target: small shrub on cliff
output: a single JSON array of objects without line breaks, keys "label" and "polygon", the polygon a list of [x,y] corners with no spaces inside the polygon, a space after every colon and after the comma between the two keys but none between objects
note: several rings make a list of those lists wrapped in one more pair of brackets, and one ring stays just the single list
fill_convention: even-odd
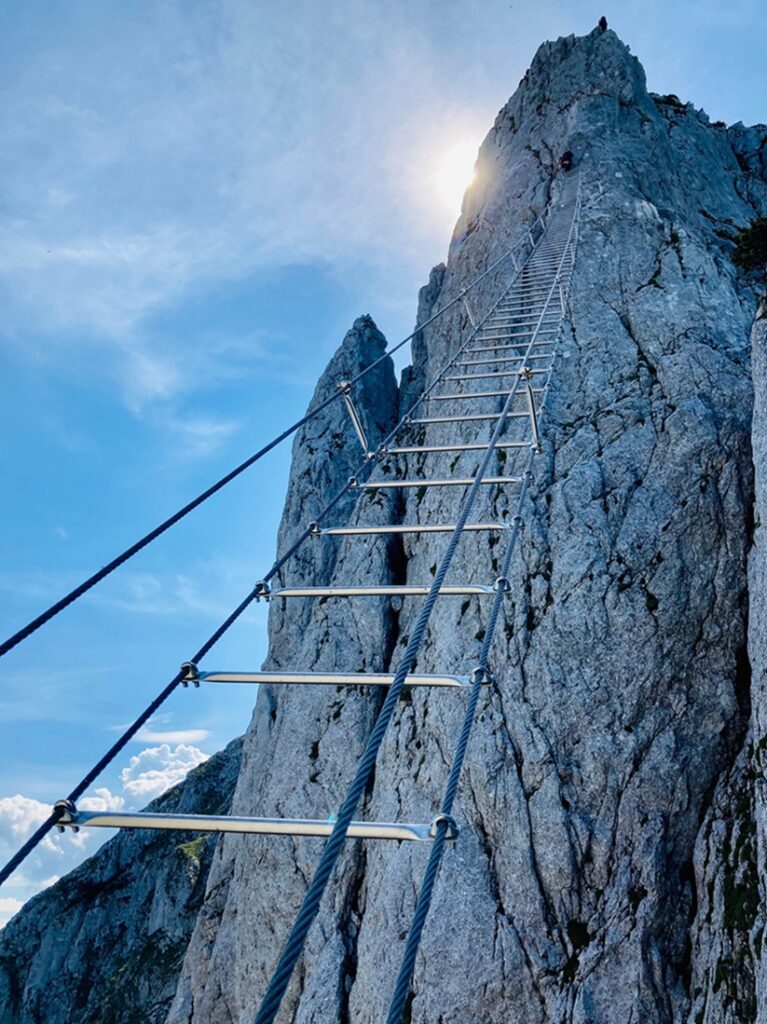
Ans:
[{"label": "small shrub on cliff", "polygon": [[733,257],[735,264],[748,272],[754,272],[758,275],[762,282],[767,284],[767,217],[757,217],[750,226],[739,233],[736,238],[736,247]]}]

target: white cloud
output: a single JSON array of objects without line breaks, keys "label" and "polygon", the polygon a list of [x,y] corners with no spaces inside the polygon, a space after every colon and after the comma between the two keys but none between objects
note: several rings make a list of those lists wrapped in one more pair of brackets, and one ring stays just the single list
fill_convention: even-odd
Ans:
[{"label": "white cloud", "polygon": [[209,756],[194,746],[181,743],[172,748],[167,742],[157,746],[148,748],[131,758],[129,764],[120,772],[125,793],[136,802],[146,802],[157,797],[174,785],[183,780],[191,769],[205,762]]},{"label": "white cloud", "polygon": [[23,840],[51,814],[51,807],[39,801],[17,794],[10,797],[0,798],[0,839]]},{"label": "white cloud", "polygon": [[[9,797],[0,798],[0,848],[14,851],[51,813],[52,806],[19,794]],[[58,835],[49,833],[40,844],[45,849],[59,855],[62,851]]]},{"label": "white cloud", "polygon": [[188,744],[201,742],[207,739],[211,733],[205,729],[193,729],[169,731],[160,731],[144,728],[134,737],[140,742],[175,744]]},{"label": "white cloud", "polygon": [[23,905],[23,901],[18,899],[5,897],[0,897],[0,928],[1,930]]},{"label": "white cloud", "polygon": [[112,794],[108,787],[99,787],[95,789],[95,795],[81,798],[78,804],[79,810],[103,812],[119,812],[124,808],[125,800],[123,796]]}]

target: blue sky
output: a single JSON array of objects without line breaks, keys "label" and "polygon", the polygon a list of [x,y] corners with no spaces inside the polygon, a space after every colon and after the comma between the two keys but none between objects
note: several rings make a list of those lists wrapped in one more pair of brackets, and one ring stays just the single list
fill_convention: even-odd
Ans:
[{"label": "blue sky", "polygon": [[[0,9],[0,177],[0,344],[3,516],[0,550],[0,633],[8,634],[303,412],[318,374],[355,316],[369,311],[392,342],[412,328],[417,289],[445,253],[458,207],[436,194],[435,177],[444,154],[455,144],[476,148],[544,38],[589,30],[602,12],[644,63],[652,90],[677,93],[726,122],[767,120],[762,5],[743,1],[733,10],[716,3],[458,2],[339,0],[120,3],[78,0],[60,4],[31,0]],[[0,860],[6,858],[52,801],[64,794],[271,563],[288,468],[285,446],[0,663]],[[137,806],[246,728],[254,696],[245,687],[178,693],[91,794],[92,806]],[[0,923],[29,895],[97,847],[98,836],[49,842],[0,895]],[[264,609],[255,608],[225,640],[210,665],[257,668],[265,653]]]}]

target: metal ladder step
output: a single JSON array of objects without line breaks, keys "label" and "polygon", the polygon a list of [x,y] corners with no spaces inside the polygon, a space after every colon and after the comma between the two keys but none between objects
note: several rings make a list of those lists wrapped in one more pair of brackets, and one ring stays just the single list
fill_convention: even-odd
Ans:
[{"label": "metal ladder step", "polygon": [[[498,334],[494,334],[486,336],[478,337],[477,341],[485,342],[495,340],[500,340],[505,341],[512,338],[523,337],[529,337],[533,334],[532,330],[519,333]],[[537,337],[541,337],[547,335],[556,335],[559,329],[546,329],[546,331],[537,331]],[[500,346],[493,346],[494,349]]]},{"label": "metal ladder step", "polygon": [[[486,320],[479,329],[480,331],[499,330],[516,327],[516,323],[515,319],[505,316]],[[540,317],[542,311],[528,308],[520,311],[520,315],[519,320],[523,314],[526,317],[536,318]]]},{"label": "metal ladder step", "polygon": [[[449,478],[445,479],[419,480],[370,481],[356,485],[361,489],[374,491],[381,489],[411,488],[453,486],[469,486],[474,483],[474,478]],[[522,477],[483,477],[479,482],[484,485],[497,485],[509,483],[521,483]]]},{"label": "metal ladder step", "polygon": [[[104,813],[72,810],[64,814],[58,821],[59,830],[89,827],[127,829],[151,829],[208,832],[324,837],[330,836],[334,827],[333,821],[206,815],[156,813],[152,812],[118,813]],[[432,841],[436,832],[435,823],[351,822],[347,834],[349,838],[385,839],[423,842]]]},{"label": "metal ladder step", "polygon": [[515,292],[512,298],[505,303],[497,306],[493,312],[493,316],[505,315],[524,303],[543,305],[546,297],[552,288],[550,284],[546,287],[527,287]]},{"label": "metal ladder step", "polygon": [[[517,370],[501,370],[479,374],[468,374],[444,377],[444,381],[448,382],[458,382],[512,376],[517,375]],[[542,375],[548,373],[547,369],[531,369],[530,373],[533,375]]]},{"label": "metal ladder step", "polygon": [[[425,596],[430,593],[431,585],[388,585],[374,586],[278,587],[259,595],[268,600],[273,598],[362,597],[394,597]],[[487,596],[496,593],[492,586],[464,584],[466,585],[443,585],[438,592],[443,596]]]},{"label": "metal ladder step", "polygon": [[556,319],[561,319],[561,310],[554,309],[550,313],[542,314],[529,313],[521,314],[516,317],[510,317],[508,320],[508,326],[515,328],[528,324],[536,324],[541,321]]},{"label": "metal ladder step", "polygon": [[[477,443],[458,443],[452,444],[425,446],[408,446],[386,449],[385,455],[393,455],[425,454],[470,451],[483,451],[487,448],[487,444]],[[522,448],[527,446],[527,442],[509,441],[500,441],[495,444],[496,449]],[[509,392],[489,392],[495,396],[505,395]],[[470,397],[461,395],[462,396],[437,396],[441,398]]]},{"label": "metal ladder step", "polygon": [[[487,414],[476,414],[414,418],[410,422],[415,425],[421,425],[464,422],[497,420],[501,413],[489,413]],[[529,418],[529,412],[525,411],[512,411],[505,414],[505,418]]]},{"label": "metal ladder step", "polygon": [[[396,525],[374,526],[339,527],[319,528],[316,535],[321,536],[343,536],[424,533],[433,533],[454,532],[457,524],[397,524]],[[511,529],[509,525],[502,523],[477,523],[464,526],[464,531],[474,532],[487,531],[503,531]]]},{"label": "metal ladder step", "polygon": [[[457,400],[483,398],[493,397],[494,398],[507,397],[509,392],[507,391],[493,391],[487,392],[483,391],[475,392],[468,392],[460,394],[451,394],[434,396],[430,396],[430,400]],[[532,393],[537,394],[542,393],[542,389],[534,388]],[[521,392],[520,396],[526,396],[526,392]],[[501,447],[499,443],[496,447]],[[490,376],[499,376],[496,374]]]},{"label": "metal ladder step", "polygon": [[[257,671],[250,672],[214,671],[201,671],[181,683],[198,683],[288,685],[341,685],[358,686],[363,685],[390,686],[395,678],[395,673],[373,673],[363,672],[353,673],[319,672]],[[470,676],[438,674],[409,674],[406,679],[406,686],[453,688],[468,688],[471,684]]]},{"label": "metal ladder step", "polygon": [[[470,354],[481,352],[494,352],[508,350],[520,350],[519,355],[530,349],[531,352],[539,348],[548,347],[549,349],[556,344],[554,341],[537,341],[530,346],[529,340],[503,344],[487,345],[473,345],[466,348],[463,352]],[[540,331],[536,337],[540,338],[547,335],[555,336],[559,331]],[[532,333],[531,331],[523,335],[512,334],[503,337],[508,338],[523,337],[529,339]],[[482,338],[481,341],[486,341],[491,339],[486,338]]]},{"label": "metal ladder step", "polygon": [[531,353],[528,354],[520,353],[515,356],[507,357],[503,357],[485,358],[477,360],[462,360],[453,364],[457,367],[467,367],[485,365],[490,365],[500,363],[508,363],[515,362],[524,365],[524,360],[538,360],[550,358],[551,352],[537,354]]}]

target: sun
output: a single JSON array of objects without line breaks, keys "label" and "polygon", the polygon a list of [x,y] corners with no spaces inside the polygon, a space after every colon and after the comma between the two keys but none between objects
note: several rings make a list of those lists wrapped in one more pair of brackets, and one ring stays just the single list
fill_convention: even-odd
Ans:
[{"label": "sun", "polygon": [[465,141],[451,145],[444,153],[436,169],[435,182],[437,195],[451,210],[457,213],[460,209],[464,193],[474,179],[474,167],[477,157],[477,148],[475,143]]}]

